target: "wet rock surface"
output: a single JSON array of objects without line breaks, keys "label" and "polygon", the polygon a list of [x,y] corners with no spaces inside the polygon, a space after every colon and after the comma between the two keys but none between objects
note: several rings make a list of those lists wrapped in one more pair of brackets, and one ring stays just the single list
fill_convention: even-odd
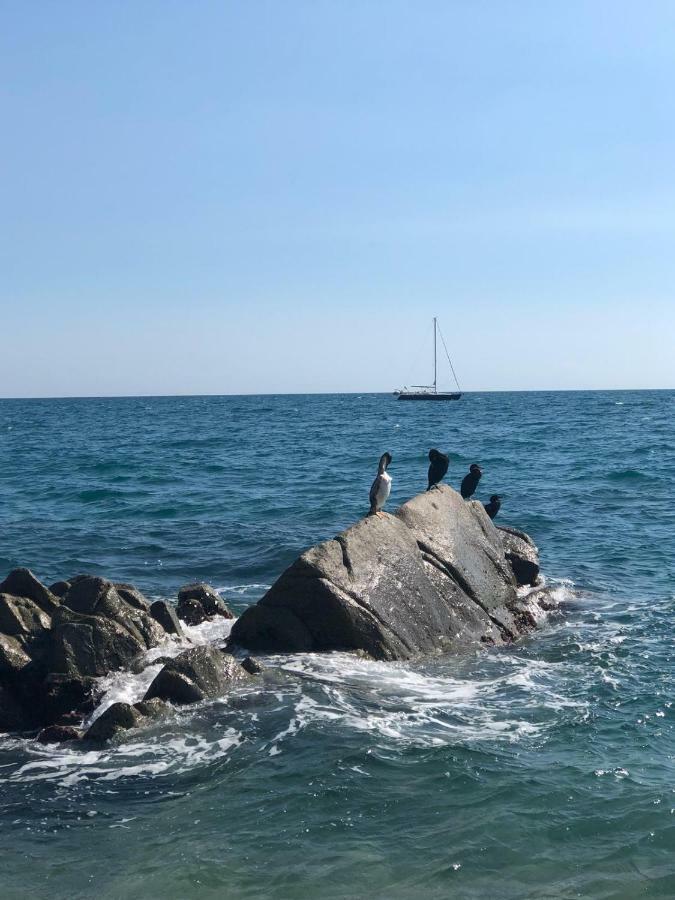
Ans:
[{"label": "wet rock surface", "polygon": [[162,600],[157,600],[150,607],[150,614],[159,624],[167,634],[173,634],[180,638],[184,633],[175,609],[166,602]]},{"label": "wet rock surface", "polygon": [[212,699],[223,695],[234,685],[248,678],[248,673],[232,655],[224,653],[211,646],[200,646],[183,652],[166,664],[154,679],[144,697],[144,702],[157,698],[179,704],[186,704],[200,701],[208,698]]},{"label": "wet rock surface", "polygon": [[176,609],[178,617],[188,625],[198,625],[214,616],[220,616],[229,619],[233,619],[234,615],[225,602],[214,588],[204,583],[193,583],[181,587],[178,592],[178,601]]},{"label": "wet rock surface", "polygon": [[41,730],[37,736],[37,742],[45,744],[60,743],[69,741],[80,740],[82,735],[80,730],[72,726],[66,725],[51,725]]},{"label": "wet rock surface", "polygon": [[117,702],[108,707],[93,723],[84,735],[84,740],[100,743],[111,740],[120,732],[125,731],[138,725],[144,717],[133,705],[122,702]]}]

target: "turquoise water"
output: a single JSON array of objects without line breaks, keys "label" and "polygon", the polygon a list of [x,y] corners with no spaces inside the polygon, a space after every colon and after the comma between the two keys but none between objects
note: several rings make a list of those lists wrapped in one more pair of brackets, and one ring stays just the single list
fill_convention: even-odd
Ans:
[{"label": "turquoise water", "polygon": [[[674,637],[675,589],[675,392],[469,393],[457,404],[401,404],[386,395],[286,396],[0,401],[0,572],[26,564],[47,582],[88,570],[137,584],[150,597],[172,597],[181,583],[199,578],[217,586],[238,611],[257,599],[299,551],[347,526],[366,511],[368,490],[382,451],[393,453],[391,508],[425,487],[428,447],[436,446],[451,453],[449,479],[456,487],[471,461],[483,464],[482,499],[497,491],[505,497],[499,521],[527,529],[540,545],[543,568],[563,606],[538,633],[510,647],[408,664],[372,663],[342,655],[272,658],[264,682],[222,701],[187,710],[111,749],[84,752],[0,737],[2,898],[271,897],[650,898],[675,897]],[[146,675],[109,677],[107,700],[141,696]],[[194,636],[213,640],[213,626]]]}]

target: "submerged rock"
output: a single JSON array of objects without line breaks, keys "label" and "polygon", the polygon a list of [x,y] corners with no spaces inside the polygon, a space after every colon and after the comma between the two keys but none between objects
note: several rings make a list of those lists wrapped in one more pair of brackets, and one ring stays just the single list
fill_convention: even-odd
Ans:
[{"label": "submerged rock", "polygon": [[245,611],[234,624],[229,643],[259,652],[287,652],[341,650],[361,650],[378,659],[402,659],[440,650],[457,649],[473,643],[498,643],[515,638],[522,629],[517,618],[515,578],[504,552],[500,535],[480,503],[466,502],[449,486],[445,485],[411,499],[395,513],[365,518],[336,537],[304,552],[280,577],[259,603]]},{"label": "submerged rock", "polygon": [[242,660],[241,665],[244,670],[251,675],[257,675],[262,673],[266,668],[261,661],[256,658],[251,656],[247,656]]},{"label": "submerged rock", "polygon": [[51,725],[41,730],[36,739],[40,743],[47,744],[67,742],[81,739],[83,733],[78,729],[69,725]]},{"label": "submerged rock", "polygon": [[156,697],[147,700],[143,700],[133,704],[135,709],[139,711],[143,717],[150,719],[158,719],[164,716],[170,709],[170,705],[165,701]]},{"label": "submerged rock", "polygon": [[235,684],[247,678],[247,673],[233,656],[225,654],[210,646],[200,646],[185,651],[166,664],[154,679],[144,697],[144,702],[156,698],[179,704],[187,704],[221,696]]}]

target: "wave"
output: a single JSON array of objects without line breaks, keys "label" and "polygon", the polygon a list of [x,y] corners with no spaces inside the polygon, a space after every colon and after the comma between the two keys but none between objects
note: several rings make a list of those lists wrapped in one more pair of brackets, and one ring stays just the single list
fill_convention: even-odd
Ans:
[{"label": "wave", "polygon": [[627,469],[610,472],[606,475],[606,480],[617,482],[625,482],[641,480],[649,480],[652,476],[635,469]]}]

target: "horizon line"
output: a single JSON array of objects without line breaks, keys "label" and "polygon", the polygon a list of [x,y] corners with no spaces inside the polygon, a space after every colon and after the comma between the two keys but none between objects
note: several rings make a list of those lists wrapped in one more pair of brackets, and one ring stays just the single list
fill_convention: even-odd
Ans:
[{"label": "horizon line", "polygon": [[[150,394],[146,393],[130,394],[97,394],[36,396],[0,396],[0,401],[53,400],[79,400],[126,399],[161,399],[223,397],[253,397],[334,396],[395,396],[393,391],[369,391],[309,391],[220,393]],[[462,390],[461,395],[527,393],[611,393],[673,391],[675,387],[654,387],[640,388],[618,387],[616,388],[552,388],[544,389],[528,388],[514,389]]]}]

